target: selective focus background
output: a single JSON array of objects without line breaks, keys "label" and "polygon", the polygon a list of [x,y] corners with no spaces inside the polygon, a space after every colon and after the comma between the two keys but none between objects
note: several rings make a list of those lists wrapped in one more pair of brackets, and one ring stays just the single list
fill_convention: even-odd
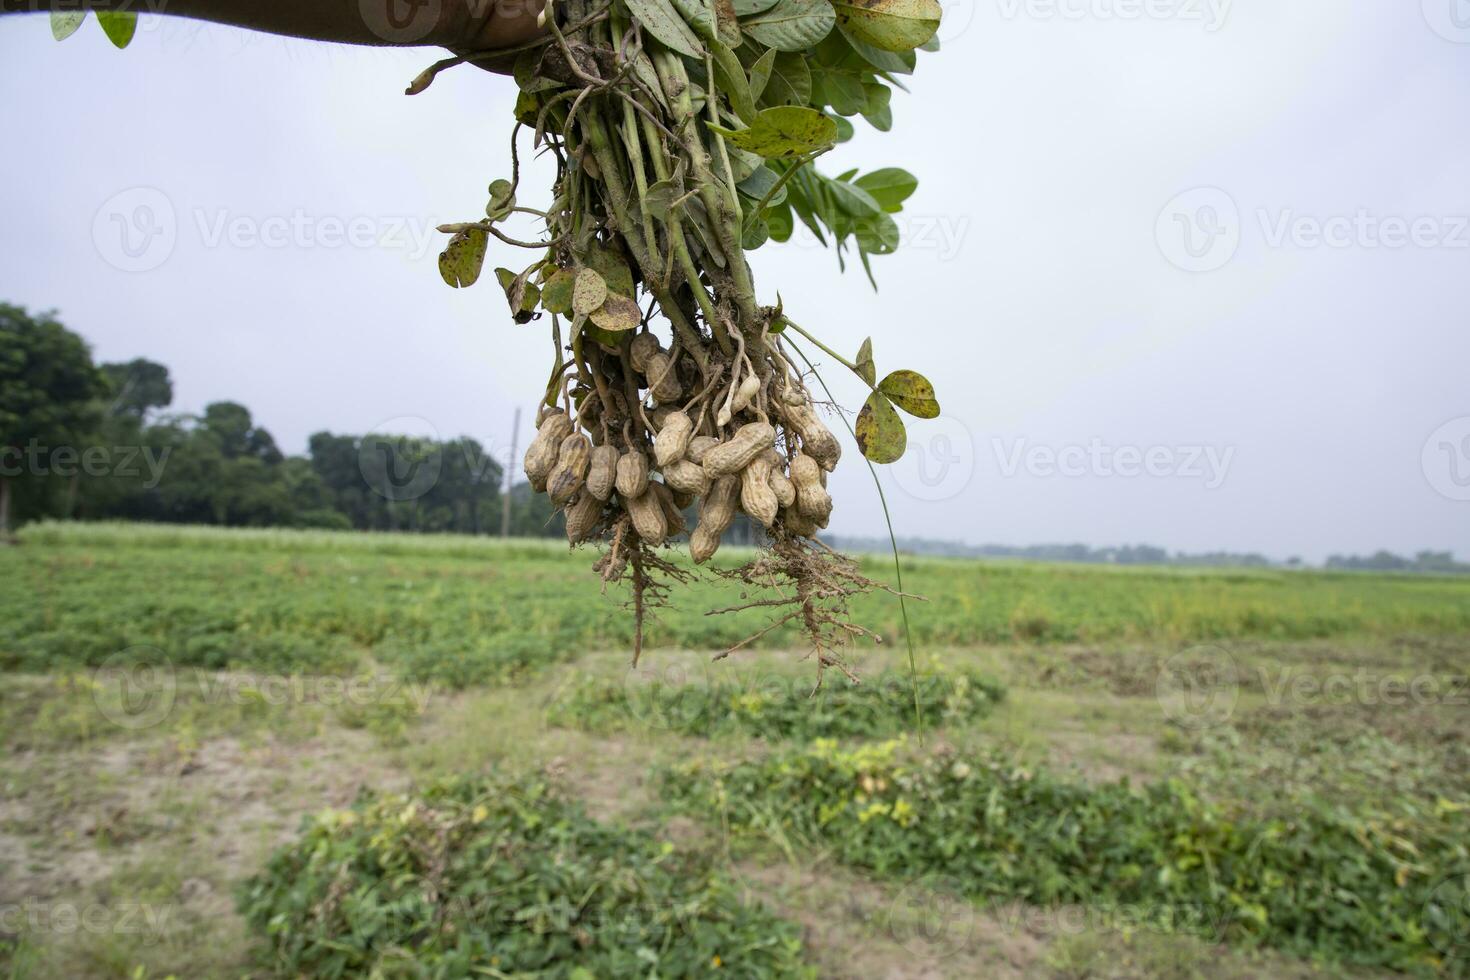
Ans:
[{"label": "selective focus background", "polygon": [[[853,613],[879,640],[854,652],[858,684],[818,673],[798,633],[782,627],[724,659],[711,658],[763,628],[758,610],[712,619],[740,587],[708,577],[677,593],[631,669],[632,619],[519,473],[546,367],[544,328],[511,323],[494,286],[451,291],[438,276],[439,224],[477,218],[489,180],[508,175],[514,82],[462,67],[413,98],[403,88],[441,53],[296,41],[146,13],[129,48],[116,51],[93,22],[57,45],[43,16],[0,17],[9,179],[0,183],[0,326],[49,315],[83,340],[108,378],[97,427],[62,445],[5,446],[14,546],[0,545],[0,965],[12,977],[489,976],[1295,977],[1470,976],[1470,300],[1470,127],[1470,7],[1462,0],[1356,5],[1317,0],[965,0],[945,2],[940,44],[894,98],[891,133],[865,126],[821,162],[825,171],[900,166],[917,175],[897,254],[873,259],[877,290],[805,231],[751,255],[759,290],[849,356],[870,335],[880,361],[920,369],[936,386],[942,418],[910,421],[908,454],[879,472],[897,541],[848,433],[828,542],[858,555],[862,573],[926,601],[864,596]],[[554,176],[522,146],[522,204]],[[717,564],[732,568],[757,541],[743,524]],[[829,371],[839,403],[859,407],[861,387]],[[0,405],[0,420],[38,418],[38,406]],[[512,248],[492,242],[487,266],[516,265]],[[508,475],[510,540],[499,540]]]}]

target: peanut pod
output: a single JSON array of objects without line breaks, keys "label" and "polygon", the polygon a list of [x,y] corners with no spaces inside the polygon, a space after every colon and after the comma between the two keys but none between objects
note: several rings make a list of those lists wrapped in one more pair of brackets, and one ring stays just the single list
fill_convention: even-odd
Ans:
[{"label": "peanut pod", "polygon": [[554,504],[563,506],[570,502],[583,485],[590,464],[591,446],[590,440],[584,433],[573,433],[562,441],[555,466],[547,479],[547,491]]},{"label": "peanut pod", "polygon": [[699,496],[709,491],[711,481],[703,467],[688,460],[679,460],[661,469],[665,481],[671,489]]},{"label": "peanut pod", "polygon": [[677,411],[667,416],[657,434],[654,443],[654,454],[657,465],[662,469],[668,465],[684,458],[693,433],[693,422],[686,413]]},{"label": "peanut pod", "polygon": [[635,530],[644,543],[654,547],[663,543],[667,534],[667,524],[663,509],[654,491],[646,490],[642,495],[625,500],[625,505]]},{"label": "peanut pod", "polygon": [[770,484],[771,463],[764,453],[751,461],[741,473],[741,505],[746,514],[766,528],[771,527],[776,518],[779,507],[779,502]]},{"label": "peanut pod", "polygon": [[757,455],[773,446],[775,434],[774,428],[766,422],[752,422],[742,426],[730,439],[706,451],[702,465],[712,479],[738,473]]},{"label": "peanut pod", "polygon": [[557,462],[560,443],[572,432],[572,423],[564,411],[557,409],[547,413],[541,422],[536,436],[528,448],[524,457],[524,467],[528,480],[541,493],[545,488],[547,478]]},{"label": "peanut pod", "polygon": [[821,472],[815,460],[803,453],[793,458],[791,462],[791,478],[797,490],[797,509],[801,515],[821,526],[825,527],[830,517],[832,506],[832,498],[821,482]]},{"label": "peanut pod", "polygon": [[687,522],[678,504],[674,493],[664,484],[655,482],[650,484],[650,489],[658,501],[664,515],[668,536],[673,536],[684,533],[687,529]]},{"label": "peanut pod", "polygon": [[585,483],[587,491],[598,500],[605,502],[610,498],[614,485],[619,454],[614,446],[604,444],[593,449]]},{"label": "peanut pod", "polygon": [[646,454],[638,450],[630,450],[619,457],[616,469],[615,486],[618,494],[626,500],[642,495],[647,490],[649,467]]},{"label": "peanut pod", "polygon": [[585,489],[577,495],[576,499],[566,510],[565,514],[567,538],[570,544],[576,544],[593,536],[599,524],[603,509],[603,502]]},{"label": "peanut pod", "polygon": [[690,553],[695,563],[702,563],[712,557],[719,547],[721,537],[734,518],[739,494],[740,480],[732,475],[727,475],[716,480],[702,501],[699,520],[690,539]]}]

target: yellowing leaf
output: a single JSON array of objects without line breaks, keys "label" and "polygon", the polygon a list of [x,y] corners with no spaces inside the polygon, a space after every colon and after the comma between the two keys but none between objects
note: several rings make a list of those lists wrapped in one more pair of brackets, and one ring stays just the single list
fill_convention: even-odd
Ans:
[{"label": "yellowing leaf", "polygon": [[931,419],[939,416],[940,410],[932,384],[923,376],[911,370],[898,370],[887,375],[878,386],[879,390],[905,411],[920,418]]},{"label": "yellowing leaf", "polygon": [[938,0],[833,0],[832,4],[838,21],[845,31],[861,41],[883,50],[897,52],[910,51],[923,45],[933,38],[939,27],[942,11]]},{"label": "yellowing leaf", "polygon": [[858,445],[865,457],[874,462],[885,464],[894,462],[903,456],[906,446],[906,433],[904,425],[887,397],[880,391],[873,391],[867,399],[855,422],[854,430]]},{"label": "yellowing leaf", "polygon": [[488,236],[483,229],[474,228],[457,232],[450,240],[438,260],[441,276],[448,285],[457,288],[470,286],[478,279],[485,256]]},{"label": "yellowing leaf", "polygon": [[642,319],[641,310],[633,299],[609,291],[602,306],[588,314],[595,325],[605,330],[616,332],[631,330],[639,326]]},{"label": "yellowing leaf", "polygon": [[750,128],[737,131],[714,125],[708,127],[719,133],[735,146],[769,159],[798,157],[832,145],[836,139],[836,124],[825,114],[809,107],[791,106],[777,106],[760,111]]},{"label": "yellowing leaf", "polygon": [[601,307],[608,294],[606,282],[596,270],[583,267],[577,274],[574,284],[572,296],[572,309],[575,314],[584,316]]},{"label": "yellowing leaf", "polygon": [[573,290],[576,277],[575,271],[570,269],[559,269],[547,281],[541,291],[541,305],[546,311],[566,316],[572,314],[572,304]]},{"label": "yellowing leaf", "polygon": [[73,12],[57,12],[53,11],[50,15],[50,22],[53,36],[56,41],[61,41],[72,35],[81,26],[86,16],[86,10]]}]

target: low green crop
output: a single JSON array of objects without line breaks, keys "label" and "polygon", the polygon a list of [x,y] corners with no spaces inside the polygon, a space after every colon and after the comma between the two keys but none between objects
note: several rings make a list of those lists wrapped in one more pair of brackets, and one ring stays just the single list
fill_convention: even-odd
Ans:
[{"label": "low green crop", "polygon": [[243,888],[239,903],[249,925],[265,942],[268,967],[281,976],[373,975],[387,977],[546,976],[590,980],[594,977],[721,975],[735,977],[807,977],[798,928],[757,905],[747,904],[729,883],[704,863],[648,836],[595,822],[536,778],[482,782],[459,780],[438,784],[419,796],[391,794],[362,799],[350,810],[325,812],[307,821],[301,840],[277,853]]},{"label": "low green crop", "polygon": [[1174,780],[1135,789],[1125,782],[1088,786],[996,760],[934,755],[903,763],[897,756],[898,742],[846,751],[822,740],[808,748],[746,763],[689,763],[661,773],[662,792],[677,807],[727,824],[737,835],[777,835],[819,842],[843,862],[903,880],[940,875],[974,899],[1047,905],[1079,903],[1130,907],[1162,927],[1273,947],[1304,955],[1391,968],[1465,970],[1470,964],[1447,958],[1466,941],[1462,910],[1470,899],[1470,810],[1443,800],[1410,816],[1359,815],[1304,803],[1293,817],[1258,821],[1198,798]]},{"label": "low green crop", "polygon": [[[600,733],[645,728],[698,736],[747,735],[776,740],[822,737],[867,738],[893,736],[914,726],[914,684],[905,672],[884,672],[855,685],[842,680],[830,681],[814,693],[809,677],[770,675],[741,682],[717,681],[706,684],[621,683],[592,677],[582,679],[551,709],[551,723]],[[916,682],[926,725],[943,725],[981,718],[1005,695],[1000,684],[968,671],[925,675]]]}]

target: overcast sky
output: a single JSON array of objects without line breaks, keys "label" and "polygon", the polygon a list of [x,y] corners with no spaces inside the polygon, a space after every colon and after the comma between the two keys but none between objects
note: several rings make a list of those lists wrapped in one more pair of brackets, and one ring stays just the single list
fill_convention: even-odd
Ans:
[{"label": "overcast sky", "polygon": [[[880,292],[810,241],[764,248],[752,259],[763,298],[781,293],[794,318],[849,353],[871,334],[880,370],[911,366],[934,380],[946,418],[910,424],[911,454],[884,473],[899,534],[1013,544],[1146,542],[1181,550],[1247,550],[1319,560],[1330,553],[1451,548],[1470,558],[1470,179],[1470,10],[1459,0],[1365,4],[1320,0],[962,0],[946,4],[943,52],[923,57],[888,135],[867,129],[825,159],[827,171],[899,165],[921,178],[900,224],[909,240],[899,254],[874,261]],[[40,16],[0,17],[0,59],[8,93],[0,105],[10,177],[0,185],[0,299],[58,311],[103,360],[148,356],[171,368],[179,411],[227,398],[245,403],[288,451],[302,452],[311,431],[363,432],[380,426],[470,436],[506,452],[514,406],[531,407],[551,361],[543,325],[514,326],[493,283],[453,292],[436,275],[437,223],[481,214],[488,181],[507,174],[513,84],[466,68],[443,75],[427,93],[408,99],[402,89],[439,52],[350,49],[146,16],[130,49],[114,51],[93,22],[59,45]],[[882,516],[866,469],[845,433],[848,452],[834,480],[836,534],[881,534]],[[550,173],[534,166],[523,175],[522,200],[535,205]],[[832,368],[840,396],[857,407],[860,386]],[[529,260],[503,246],[489,264],[522,267]]]}]

